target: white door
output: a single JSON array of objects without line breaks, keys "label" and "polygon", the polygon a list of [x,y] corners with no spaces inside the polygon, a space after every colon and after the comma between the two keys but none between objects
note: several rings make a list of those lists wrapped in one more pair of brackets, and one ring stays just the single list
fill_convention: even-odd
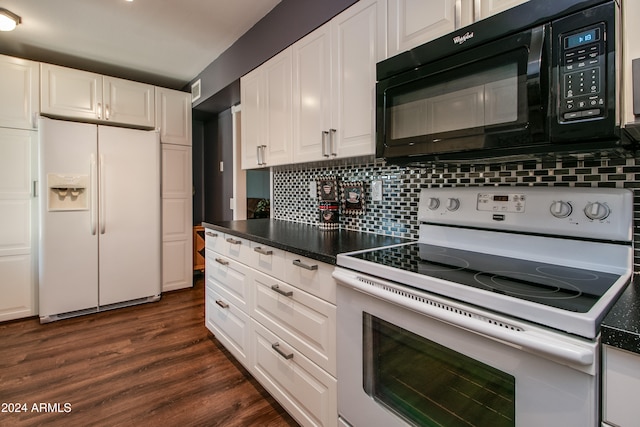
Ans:
[{"label": "white door", "polygon": [[48,64],[41,64],[41,112],[52,116],[78,118],[93,121],[102,119],[103,103],[102,75]]},{"label": "white door", "polygon": [[292,128],[291,124],[292,114],[292,74],[291,49],[286,49],[261,67],[264,74],[264,108],[263,112],[265,119],[266,129],[264,129],[266,150],[265,159],[266,166],[272,166],[292,162]]},{"label": "white door", "polygon": [[151,85],[145,84],[117,78],[104,76],[103,79],[103,85],[104,107],[103,118],[108,121],[115,123],[129,125],[137,125],[151,128],[155,126],[155,88]]},{"label": "white door", "polygon": [[330,153],[332,157],[346,157],[373,154],[375,150],[375,101],[376,63],[384,59],[386,48],[386,0],[362,0],[331,21],[332,41],[332,124]]},{"label": "white door", "polygon": [[156,87],[156,125],[160,131],[160,139],[161,143],[192,146],[192,119],[191,94],[187,92],[183,92],[164,88]]},{"label": "white door", "polygon": [[262,119],[261,115],[262,109],[262,88],[261,69],[259,68],[251,72],[241,78],[241,103],[243,112],[241,126],[242,131],[241,148],[242,169],[250,169],[263,166],[259,162],[257,153],[264,137],[262,134]]},{"label": "white door", "polygon": [[37,314],[37,292],[35,288],[35,263],[36,259],[33,218],[35,214],[32,184],[36,173],[33,160],[36,153],[36,133],[32,131],[0,128],[0,219],[0,290],[0,321],[15,319]]},{"label": "white door", "polygon": [[446,34],[462,26],[472,23],[472,8],[469,0],[389,0],[388,17],[389,36],[388,41],[388,55],[392,56],[408,50]]},{"label": "white door", "polygon": [[98,126],[98,142],[100,173],[100,186],[99,257],[100,261],[99,280],[99,301],[101,306],[157,295],[161,292],[161,269],[160,178],[160,146],[158,132],[103,126]]},{"label": "white door", "polygon": [[295,162],[316,161],[322,159],[324,155],[329,156],[327,152],[323,153],[323,137],[327,139],[330,128],[331,89],[330,68],[331,52],[330,25],[326,24],[293,45],[293,114],[294,136],[293,153]]},{"label": "white door", "polygon": [[[97,182],[97,129],[95,125],[54,120],[42,118],[39,123],[39,146],[40,168],[39,185],[40,203],[39,310],[41,318],[57,314],[98,307],[98,246],[97,223],[96,188],[90,184]],[[71,194],[64,194],[52,188],[58,176],[86,178],[86,204],[72,206],[81,199],[72,200]]]},{"label": "white door", "polygon": [[0,108],[0,127],[6,127],[26,129],[31,129],[35,128],[34,117],[38,110],[39,88],[39,63],[31,61],[0,55]]},{"label": "white door", "polygon": [[166,291],[193,286],[193,241],[192,226],[193,222],[192,213],[192,147],[183,145],[162,144],[162,282],[162,290]]},{"label": "white door", "polygon": [[481,9],[479,18],[483,19],[519,5],[525,3],[530,0],[483,0],[479,3],[481,4]]}]

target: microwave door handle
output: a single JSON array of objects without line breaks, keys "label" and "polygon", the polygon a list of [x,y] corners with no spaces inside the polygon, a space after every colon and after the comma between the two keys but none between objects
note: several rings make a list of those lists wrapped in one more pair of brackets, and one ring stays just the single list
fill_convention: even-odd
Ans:
[{"label": "microwave door handle", "polygon": [[[540,79],[543,65],[542,61],[545,36],[547,32],[545,26],[539,26],[531,30],[531,38],[528,58],[527,69],[528,95],[535,95],[535,102],[539,104],[541,97],[541,84]],[[533,100],[529,99],[529,103],[531,106]]]}]

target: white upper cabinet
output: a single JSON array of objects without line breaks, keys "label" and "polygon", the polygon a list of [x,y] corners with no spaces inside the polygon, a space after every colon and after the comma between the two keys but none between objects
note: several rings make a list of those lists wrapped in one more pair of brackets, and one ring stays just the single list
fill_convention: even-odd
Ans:
[{"label": "white upper cabinet", "polygon": [[39,63],[31,61],[0,55],[0,127],[24,129],[35,129],[35,117],[38,112]]},{"label": "white upper cabinet", "polygon": [[386,57],[386,0],[361,0],[326,24],[293,45],[293,116],[294,138],[293,153],[295,162],[315,161],[325,159],[373,154],[375,147],[375,78],[376,63]]},{"label": "white upper cabinet", "polygon": [[192,146],[192,121],[191,94],[186,92],[156,87],[155,100],[156,98],[156,125],[160,132],[160,139],[161,143]]},{"label": "white upper cabinet", "polygon": [[291,123],[292,111],[292,80],[291,49],[288,48],[272,58],[261,66],[241,78],[241,92],[242,120],[241,124],[242,168],[247,169],[280,165],[292,162],[292,127]]},{"label": "white upper cabinet", "polygon": [[41,64],[41,114],[50,116],[77,119],[85,121],[103,123],[107,122],[116,124],[150,128],[155,127],[155,94],[154,87],[150,85],[73,69],[47,64]]},{"label": "white upper cabinet", "polygon": [[527,0],[389,0],[388,25],[389,33],[388,44],[389,56],[393,56],[435,39],[472,23],[526,2]]}]

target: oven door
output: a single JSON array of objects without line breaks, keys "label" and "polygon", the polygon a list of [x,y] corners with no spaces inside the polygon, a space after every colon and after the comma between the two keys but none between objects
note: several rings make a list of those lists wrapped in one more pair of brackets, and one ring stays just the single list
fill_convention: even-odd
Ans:
[{"label": "oven door", "polygon": [[544,141],[546,137],[549,91],[541,89],[548,87],[549,77],[548,60],[545,53],[545,35],[550,29],[544,26],[522,32],[485,45],[476,47],[379,82],[377,86],[377,157],[417,159],[438,155],[444,159],[448,153],[464,159],[464,152],[490,148],[509,148]]},{"label": "oven door", "polygon": [[[597,344],[522,324],[395,284],[359,275],[338,267],[333,275],[339,282],[337,298],[338,348],[338,407],[340,420],[345,425],[372,427],[398,425],[442,426],[550,426],[575,427],[596,426],[598,418]],[[510,342],[509,334],[529,334],[533,344],[526,341]]]}]

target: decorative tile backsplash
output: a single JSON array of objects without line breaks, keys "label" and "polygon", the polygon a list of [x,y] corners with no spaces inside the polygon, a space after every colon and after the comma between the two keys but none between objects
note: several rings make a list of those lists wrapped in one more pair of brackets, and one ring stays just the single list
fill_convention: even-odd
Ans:
[{"label": "decorative tile backsplash", "polygon": [[[322,176],[335,176],[339,182],[363,181],[365,213],[357,215],[340,214],[340,224],[342,228],[417,239],[419,225],[416,219],[420,188],[458,186],[551,186],[628,188],[640,195],[640,158],[630,158],[596,159],[592,158],[546,161],[526,161],[500,164],[439,166],[430,168],[405,168],[374,161],[370,158],[340,161],[329,163],[317,163],[274,168],[272,211],[275,219],[312,224],[319,224],[318,199],[310,194],[310,183]],[[381,202],[372,202],[371,197],[371,181],[383,180],[383,197]],[[634,208],[634,218],[640,218],[640,200],[637,196]],[[640,242],[640,230],[634,224],[634,244]],[[640,251],[635,252],[636,271],[640,271]]]}]

